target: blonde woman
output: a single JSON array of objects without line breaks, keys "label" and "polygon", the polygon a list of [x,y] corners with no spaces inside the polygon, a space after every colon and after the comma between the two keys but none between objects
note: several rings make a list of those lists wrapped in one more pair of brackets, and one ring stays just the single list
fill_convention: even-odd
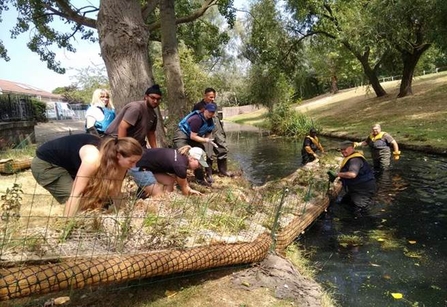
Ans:
[{"label": "blonde woman", "polygon": [[52,194],[55,199],[61,204],[65,203],[64,215],[69,216],[74,216],[79,210],[88,210],[101,209],[113,199],[119,196],[123,180],[128,169],[135,167],[137,161],[141,158],[143,151],[142,147],[137,141],[130,137],[118,138],[102,138],[89,134],[75,134],[53,140],[43,144],[36,151],[36,156],[33,160],[31,167],[32,173],[37,182]]},{"label": "blonde woman", "polygon": [[85,127],[87,132],[92,134],[99,135],[103,135],[107,128],[114,119],[116,115],[115,111],[109,92],[105,89],[96,89],[93,94],[92,98],[91,105],[87,110],[86,115]]}]

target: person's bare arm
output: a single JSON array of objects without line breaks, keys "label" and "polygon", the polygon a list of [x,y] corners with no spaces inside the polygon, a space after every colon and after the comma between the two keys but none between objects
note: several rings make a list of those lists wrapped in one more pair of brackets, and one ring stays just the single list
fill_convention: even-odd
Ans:
[{"label": "person's bare arm", "polygon": [[69,217],[73,216],[77,213],[78,209],[78,204],[79,198],[82,193],[87,185],[90,178],[92,176],[99,166],[99,151],[95,146],[91,145],[85,145],[80,149],[79,154],[82,162],[80,168],[79,168],[75,178],[70,196],[65,205],[64,215]]},{"label": "person's bare arm", "polygon": [[151,148],[156,148],[157,146],[156,140],[156,136],[155,131],[149,131],[147,135],[147,139]]},{"label": "person's bare arm", "polygon": [[211,134],[208,134],[204,137],[203,137],[198,136],[198,134],[194,132],[191,132],[190,135],[190,139],[196,142],[201,143],[208,143],[212,141],[211,137],[210,139]]},{"label": "person's bare arm", "polygon": [[118,128],[118,137],[126,137],[127,135],[127,130],[132,126],[129,123],[123,120],[122,120],[119,125]]},{"label": "person's bare arm", "polygon": [[399,152],[400,154],[399,149],[399,147],[397,142],[394,140],[391,142],[391,144],[393,147],[394,152],[397,152],[395,153]]},{"label": "person's bare arm", "polygon": [[202,195],[202,193],[191,188],[190,187],[188,183],[186,178],[182,179],[182,178],[177,177],[177,182],[179,185],[181,189],[183,195],[194,195],[192,194],[198,195]]},{"label": "person's bare arm", "polygon": [[363,141],[359,142],[355,142],[353,143],[354,147],[354,148],[364,146],[368,145],[367,144],[367,143],[366,141]]},{"label": "person's bare arm", "polygon": [[325,153],[324,148],[321,144],[322,143],[318,143],[318,147],[321,152],[324,153],[324,151]]},{"label": "person's bare arm", "polygon": [[346,172],[341,172],[337,173],[337,177],[349,179],[352,179],[357,177],[357,173],[350,171]]},{"label": "person's bare arm", "polygon": [[340,172],[336,175],[341,178],[352,179],[356,178],[359,172],[362,165],[362,162],[360,162],[360,158],[353,158],[348,170],[345,172]]},{"label": "person's bare arm", "polygon": [[318,158],[317,154],[313,151],[311,147],[308,145],[309,146],[305,146],[305,151],[316,158]]}]

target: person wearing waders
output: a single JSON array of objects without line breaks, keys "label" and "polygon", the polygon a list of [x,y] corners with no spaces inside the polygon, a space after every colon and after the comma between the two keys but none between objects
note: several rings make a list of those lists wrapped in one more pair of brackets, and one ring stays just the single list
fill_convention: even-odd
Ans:
[{"label": "person wearing waders", "polygon": [[[213,182],[212,176],[213,156],[216,156],[218,170],[218,174],[222,176],[232,177],[233,175],[228,170],[227,164],[228,152],[228,147],[226,141],[226,134],[223,128],[223,124],[219,117],[216,114],[213,118],[214,128],[212,132],[213,137],[213,141],[216,146],[212,144],[205,144],[204,148],[207,155],[207,163],[209,164],[209,168],[207,170],[206,178],[208,182]],[[207,104],[215,104],[216,95],[216,91],[212,88],[206,88],[204,92],[204,96],[202,100],[194,105],[193,111],[199,110],[199,111],[203,112]]]}]

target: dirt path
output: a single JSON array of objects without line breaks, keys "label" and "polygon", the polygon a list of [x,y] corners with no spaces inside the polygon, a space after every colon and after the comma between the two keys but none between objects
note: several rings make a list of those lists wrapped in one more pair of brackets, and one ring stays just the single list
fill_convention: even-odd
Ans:
[{"label": "dirt path", "polygon": [[66,135],[78,133],[84,133],[84,120],[61,120],[59,121],[50,121],[46,123],[39,123],[35,126],[35,130],[36,142],[40,144],[46,141],[54,139]]}]

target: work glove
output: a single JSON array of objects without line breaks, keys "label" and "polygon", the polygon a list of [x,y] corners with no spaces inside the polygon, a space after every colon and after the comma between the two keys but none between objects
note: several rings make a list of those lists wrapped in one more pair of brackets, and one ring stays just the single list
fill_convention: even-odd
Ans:
[{"label": "work glove", "polygon": [[214,141],[214,139],[208,138],[208,141],[206,141],[214,147],[214,148],[218,148],[218,146]]},{"label": "work glove", "polygon": [[338,177],[336,172],[332,170],[330,170],[327,172],[329,179],[329,180],[331,183],[334,182],[337,177]]},{"label": "work glove", "polygon": [[213,141],[210,142],[210,143],[214,148],[218,148],[218,145]]},{"label": "work glove", "polygon": [[400,159],[400,157],[401,151],[394,151],[393,154],[394,161],[395,159],[396,161]]}]

